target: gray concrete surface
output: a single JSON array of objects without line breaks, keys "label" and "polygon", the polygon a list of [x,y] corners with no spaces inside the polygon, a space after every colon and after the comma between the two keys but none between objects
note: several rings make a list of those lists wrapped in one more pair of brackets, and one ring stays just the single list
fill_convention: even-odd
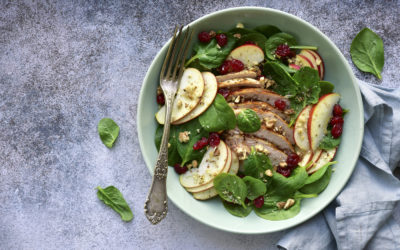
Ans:
[{"label": "gray concrete surface", "polygon": [[[265,235],[242,235],[227,233],[210,228],[190,218],[172,204],[166,219],[159,226],[151,226],[143,215],[143,204],[151,179],[141,155],[136,132],[136,112],[138,96],[145,73],[152,60],[170,34],[172,27],[178,23],[187,23],[208,13],[228,7],[252,5],[276,8],[297,15],[316,26],[331,38],[344,54],[350,63],[349,48],[352,39],[361,28],[368,26],[384,39],[386,59],[381,83],[370,75],[362,73],[353,67],[356,76],[376,84],[392,87],[400,86],[399,64],[400,16],[400,1],[347,1],[343,4],[336,1],[252,1],[232,0],[223,2],[209,1],[173,1],[58,1],[1,1],[0,6],[0,249],[233,249],[275,249],[274,243],[279,239],[280,233]],[[136,217],[129,223],[122,222],[117,214],[99,201],[94,188],[99,185],[103,186],[116,185],[124,194]],[[112,117],[121,127],[120,137],[111,151],[101,144],[96,129],[98,121],[104,117]]]}]

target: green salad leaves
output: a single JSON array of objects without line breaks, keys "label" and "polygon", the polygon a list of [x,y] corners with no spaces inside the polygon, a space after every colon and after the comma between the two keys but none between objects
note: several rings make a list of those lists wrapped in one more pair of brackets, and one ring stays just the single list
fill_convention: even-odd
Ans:
[{"label": "green salad leaves", "polygon": [[217,131],[232,129],[236,127],[236,118],[233,110],[226,101],[222,95],[218,94],[210,107],[199,117],[199,121],[201,125],[206,131],[211,132],[219,132]]},{"label": "green salad leaves", "polygon": [[353,63],[362,71],[367,72],[374,74],[377,78],[381,79],[381,72],[384,65],[384,52],[383,41],[378,35],[368,28],[363,28],[356,36],[352,42],[350,49],[350,53],[352,58]]},{"label": "green salad leaves", "polygon": [[103,144],[109,148],[112,148],[114,143],[116,140],[119,134],[120,129],[119,127],[112,119],[108,118],[104,118],[99,121],[98,126],[98,131],[101,141],[102,139]]},{"label": "green salad leaves", "polygon": [[254,110],[250,109],[244,109],[238,114],[236,118],[237,122],[237,125],[240,130],[246,133],[250,133],[255,132],[259,130],[261,126],[261,121],[257,114]]},{"label": "green salad leaves", "polygon": [[113,186],[109,186],[105,188],[97,187],[97,194],[98,198],[115,211],[120,215],[122,220],[127,222],[132,220],[133,218],[133,214],[129,206],[125,200],[122,194],[116,187]]}]

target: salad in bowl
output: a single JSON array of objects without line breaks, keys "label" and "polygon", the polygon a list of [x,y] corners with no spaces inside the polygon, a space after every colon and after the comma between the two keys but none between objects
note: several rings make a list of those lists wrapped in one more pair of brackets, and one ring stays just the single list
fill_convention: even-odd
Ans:
[{"label": "salad in bowl", "polygon": [[[211,28],[199,32],[192,50],[192,56],[186,60],[185,67],[173,105],[171,121],[171,129],[168,147],[168,162],[179,176],[179,184],[197,200],[219,199],[229,213],[237,217],[246,217],[254,210],[255,214],[264,219],[273,221],[290,219],[300,213],[302,199],[315,197],[322,193],[328,186],[335,169],[335,155],[340,146],[347,109],[341,105],[341,95],[335,91],[335,82],[324,81],[326,69],[317,46],[310,44],[300,44],[293,35],[267,23],[251,28],[246,27],[241,23],[237,23],[235,28],[227,30],[215,30]],[[155,114],[158,126],[155,132],[155,144],[158,149],[161,141],[165,116],[164,95],[159,86],[154,98],[160,107]]]}]

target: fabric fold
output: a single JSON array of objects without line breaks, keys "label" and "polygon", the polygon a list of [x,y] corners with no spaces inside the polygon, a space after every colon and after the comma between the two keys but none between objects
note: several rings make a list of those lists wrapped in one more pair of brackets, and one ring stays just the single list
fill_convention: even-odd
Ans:
[{"label": "fabric fold", "polygon": [[400,199],[400,181],[393,175],[393,171],[400,162],[400,140],[399,136],[400,128],[400,89],[391,89],[374,86],[359,80],[360,89],[363,97],[365,125],[365,131],[361,153],[353,174],[346,186],[336,198],[324,211],[305,223],[287,231],[277,244],[282,249],[336,249],[395,249],[400,247],[400,225],[393,219],[393,212]]}]

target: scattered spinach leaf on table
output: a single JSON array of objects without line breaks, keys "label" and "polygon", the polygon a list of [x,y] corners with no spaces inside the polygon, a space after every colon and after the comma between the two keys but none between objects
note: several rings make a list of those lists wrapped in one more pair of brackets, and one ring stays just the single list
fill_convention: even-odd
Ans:
[{"label": "scattered spinach leaf on table", "polygon": [[109,148],[112,148],[114,143],[117,138],[119,134],[120,129],[119,127],[112,119],[108,118],[104,118],[99,121],[98,126],[98,132],[103,144]]},{"label": "scattered spinach leaf on table", "polygon": [[129,206],[125,200],[122,194],[116,187],[112,186],[109,186],[105,188],[97,187],[97,194],[98,198],[115,211],[120,215],[122,220],[125,221],[129,221],[133,219],[133,214]]},{"label": "scattered spinach leaf on table", "polygon": [[382,39],[378,35],[368,28],[363,28],[356,36],[352,42],[350,49],[350,53],[352,58],[353,63],[362,71],[372,73],[381,80],[381,72],[384,65],[384,48]]}]

